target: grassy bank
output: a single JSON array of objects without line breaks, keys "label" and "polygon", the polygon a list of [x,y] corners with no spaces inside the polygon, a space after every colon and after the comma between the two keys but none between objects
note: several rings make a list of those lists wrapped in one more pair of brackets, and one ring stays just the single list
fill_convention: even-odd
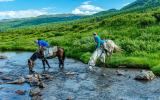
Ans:
[{"label": "grassy bank", "polygon": [[120,46],[124,50],[122,53],[118,53],[114,54],[112,58],[108,62],[109,65],[113,67],[124,65],[128,67],[140,68],[144,68],[151,69],[155,73],[159,75],[160,73],[160,35],[160,26],[159,19],[153,16],[155,13],[160,12],[160,8],[155,8],[157,9],[152,9],[144,12],[124,13],[119,14],[108,17],[107,16],[91,18],[92,19],[84,19],[76,21],[64,23],[54,24],[48,24],[36,26],[21,28],[10,29],[6,31],[0,33],[0,51],[10,50],[33,51],[36,49],[36,45],[34,44],[34,40],[38,38],[42,38],[47,40],[52,45],[58,45],[64,47],[67,56],[73,58],[78,59],[86,63],[87,63],[92,53],[95,49],[95,45],[92,34],[94,32],[98,32],[101,37],[114,40],[116,44]]}]

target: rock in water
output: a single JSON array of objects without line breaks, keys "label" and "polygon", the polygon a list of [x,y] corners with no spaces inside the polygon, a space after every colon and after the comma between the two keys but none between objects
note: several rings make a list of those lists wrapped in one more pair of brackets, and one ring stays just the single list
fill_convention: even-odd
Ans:
[{"label": "rock in water", "polygon": [[152,71],[147,71],[143,70],[140,74],[135,77],[136,80],[149,80],[147,81],[152,80],[156,77]]},{"label": "rock in water", "polygon": [[116,72],[118,76],[123,76],[124,74],[122,71],[118,70]]},{"label": "rock in water", "polygon": [[31,96],[35,96],[39,95],[41,91],[40,90],[39,88],[34,88],[30,90],[29,95]]},{"label": "rock in water", "polygon": [[72,75],[76,75],[76,73],[74,72],[66,72],[65,75],[67,76]]},{"label": "rock in water", "polygon": [[2,76],[1,79],[4,80],[12,80],[12,78],[7,76]]},{"label": "rock in water", "polygon": [[40,80],[39,87],[40,88],[45,88],[45,84],[41,81]]},{"label": "rock in water", "polygon": [[28,75],[26,78],[32,87],[33,86],[39,86],[40,82],[41,78],[40,80],[41,76],[38,74],[34,74],[32,75]]},{"label": "rock in water", "polygon": [[69,97],[65,100],[73,100],[72,97]]},{"label": "rock in water", "polygon": [[7,59],[7,56],[1,55],[0,54],[0,59]]},{"label": "rock in water", "polygon": [[54,77],[48,74],[42,74],[43,78],[47,80],[53,80]]},{"label": "rock in water", "polygon": [[26,91],[21,90],[17,90],[16,93],[20,95],[25,95],[25,93]]},{"label": "rock in water", "polygon": [[42,100],[41,96],[36,96],[32,97],[32,99],[30,100]]},{"label": "rock in water", "polygon": [[5,82],[8,84],[23,84],[25,82],[25,78],[21,77],[21,78],[11,82]]}]

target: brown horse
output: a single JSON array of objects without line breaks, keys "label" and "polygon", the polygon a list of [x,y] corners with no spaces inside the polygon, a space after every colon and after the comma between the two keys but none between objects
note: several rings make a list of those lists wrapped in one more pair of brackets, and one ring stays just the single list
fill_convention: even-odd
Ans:
[{"label": "brown horse", "polygon": [[55,58],[53,57],[58,57],[59,63],[59,68],[62,69],[64,68],[65,52],[64,49],[60,47],[54,46],[56,47],[50,48],[52,49],[51,52],[53,53],[49,54],[50,55],[46,57],[45,58],[43,54],[45,53],[43,53],[44,51],[45,50],[40,50],[34,53],[33,54],[30,58],[29,60],[28,58],[28,63],[29,71],[32,72],[33,72],[34,63],[37,59],[41,59],[42,60],[44,71],[45,69],[45,62],[47,64],[50,69],[50,66],[47,60],[48,59]]}]

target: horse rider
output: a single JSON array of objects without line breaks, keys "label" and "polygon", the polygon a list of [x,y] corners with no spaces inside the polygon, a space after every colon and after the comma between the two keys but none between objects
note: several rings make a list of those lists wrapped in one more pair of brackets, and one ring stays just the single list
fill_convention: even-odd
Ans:
[{"label": "horse rider", "polygon": [[42,49],[42,54],[41,54],[43,59],[44,58],[47,56],[47,55],[45,51],[48,51],[49,53],[49,45],[47,41],[41,39],[37,39],[36,41],[35,39],[35,43],[38,45],[39,49],[37,50],[41,51]]},{"label": "horse rider", "polygon": [[106,46],[106,40],[100,38],[100,36],[95,32],[92,34],[94,35],[94,39],[96,43],[96,49],[102,47],[103,47],[104,51],[105,49],[106,54],[108,50]]}]

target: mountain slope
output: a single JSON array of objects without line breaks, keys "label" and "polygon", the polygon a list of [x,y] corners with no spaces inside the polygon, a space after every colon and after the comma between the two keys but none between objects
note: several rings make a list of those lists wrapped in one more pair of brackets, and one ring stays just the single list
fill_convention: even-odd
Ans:
[{"label": "mountain slope", "polygon": [[15,19],[7,20],[1,20],[0,23],[0,31],[3,31],[9,28],[23,27],[24,26],[38,25],[46,23],[50,23],[61,22],[70,21],[83,18],[90,18],[94,17],[92,18],[99,16],[107,16],[119,14],[124,12],[128,13],[129,11],[131,12],[137,10],[135,9],[140,10],[151,7],[151,8],[154,7],[160,6],[160,0],[136,0],[136,1],[126,6],[119,10],[113,9],[108,9],[110,10],[100,12],[90,16],[77,15],[69,14],[65,14],[49,15],[44,15],[32,18]]},{"label": "mountain slope", "polygon": [[118,12],[120,10],[114,9],[108,9],[110,10],[100,12],[93,15],[94,16],[102,16],[108,14],[108,15],[111,14]]},{"label": "mountain slope", "polygon": [[35,17],[29,18],[15,19],[1,20],[0,23],[0,30],[3,30],[9,28],[13,28],[25,26],[36,25],[47,23],[51,23],[60,22],[70,21],[82,18],[84,16],[80,15],[66,14],[58,14],[56,15],[46,15]]},{"label": "mountain slope", "polygon": [[136,0],[136,1],[122,8],[121,10],[125,10],[132,9],[142,8],[151,7],[155,7],[160,6],[160,0]]}]

